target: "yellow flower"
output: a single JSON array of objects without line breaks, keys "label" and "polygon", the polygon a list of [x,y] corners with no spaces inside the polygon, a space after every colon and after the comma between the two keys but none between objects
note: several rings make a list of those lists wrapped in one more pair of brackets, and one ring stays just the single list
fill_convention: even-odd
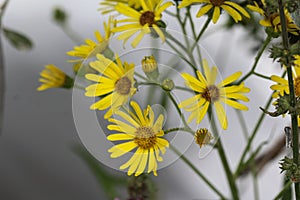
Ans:
[{"label": "yellow flower", "polygon": [[42,83],[40,87],[37,88],[38,91],[41,91],[46,90],[50,88],[61,88],[59,87],[66,88],[71,88],[73,85],[73,79],[68,76],[62,71],[54,65],[52,64],[48,65],[46,65],[44,70],[40,73],[40,77],[39,81]]},{"label": "yellow flower", "polygon": [[[279,98],[279,96],[284,96],[284,94],[289,94],[289,89],[288,82],[289,81],[284,78],[274,75],[272,75],[270,79],[278,84],[275,84],[270,87],[274,92],[272,95],[273,98]],[[295,94],[298,98],[300,95],[300,68],[298,67],[294,67],[293,70],[293,76],[294,82]]]},{"label": "yellow flower", "polygon": [[114,23],[112,17],[110,17],[107,24],[106,22],[103,23],[105,32],[105,37],[104,35],[103,37],[99,31],[95,31],[96,42],[90,39],[86,39],[84,43],[87,43],[79,46],[75,46],[73,50],[67,52],[67,55],[74,57],[78,58],[77,59],[73,60],[71,60],[71,62],[75,62],[75,66],[74,67],[75,71],[78,70],[78,65],[81,65],[82,61],[88,58],[94,57],[97,53],[102,53],[108,48],[109,40],[112,35],[111,29]]},{"label": "yellow flower", "polygon": [[128,18],[117,20],[117,23],[127,23],[124,25],[118,26],[112,29],[113,32],[124,32],[118,36],[118,40],[124,40],[124,44],[131,37],[138,32],[139,33],[132,42],[131,45],[135,48],[146,34],[152,33],[150,28],[153,28],[156,34],[165,42],[165,37],[163,32],[159,27],[161,22],[162,12],[174,3],[168,2],[162,4],[163,0],[158,3],[154,0],[150,0],[146,1],[144,0],[140,0],[142,8],[140,11],[138,11],[125,4],[120,3],[116,5],[115,9],[120,13],[128,17]]},{"label": "yellow flower", "polygon": [[233,85],[231,84],[241,76],[242,72],[237,72],[233,74],[225,79],[220,83],[216,85],[215,82],[217,75],[217,67],[215,66],[210,69],[206,60],[203,60],[203,64],[205,77],[203,76],[201,72],[197,71],[197,78],[194,77],[187,73],[183,73],[182,76],[185,80],[188,87],[195,91],[196,95],[192,97],[181,102],[179,105],[180,108],[184,108],[186,111],[191,112],[191,114],[188,119],[188,123],[189,123],[196,118],[196,123],[199,124],[204,117],[210,105],[214,107],[217,114],[218,119],[223,129],[227,129],[228,124],[226,114],[223,105],[220,103],[223,102],[236,109],[245,110],[249,110],[246,106],[236,101],[237,99],[248,103],[249,99],[242,93],[246,93],[250,91],[250,88],[244,87],[243,83],[239,85]]},{"label": "yellow flower", "polygon": [[108,126],[108,129],[118,132],[110,135],[106,138],[111,141],[116,141],[121,142],[114,146],[107,151],[111,153],[111,158],[116,158],[128,153],[137,148],[132,157],[124,164],[120,168],[121,170],[128,168],[128,175],[131,175],[135,173],[135,177],[145,172],[146,167],[148,163],[148,168],[147,173],[153,172],[154,175],[157,176],[157,161],[159,162],[164,161],[160,155],[160,151],[163,155],[166,151],[166,147],[170,147],[168,141],[162,138],[164,136],[164,132],[162,129],[164,117],[161,113],[155,121],[154,113],[149,104],[147,108],[143,112],[137,103],[131,100],[130,104],[134,111],[134,112],[129,111],[129,114],[126,113],[119,110],[115,114],[121,117],[123,121],[111,118],[110,117],[109,121],[114,124]]},{"label": "yellow flower", "polygon": [[101,9],[100,7],[99,9],[103,15],[111,12],[116,11],[115,6],[119,3],[127,4],[128,6],[133,8],[133,9],[137,10],[141,8],[141,5],[140,0],[104,0],[100,2]]},{"label": "yellow flower", "polygon": [[181,4],[177,7],[181,8],[189,6],[194,3],[199,3],[206,4],[200,8],[196,16],[196,17],[200,17],[207,13],[212,9],[213,9],[213,13],[212,17],[213,23],[216,23],[220,16],[222,8],[223,9],[233,18],[235,22],[241,21],[242,19],[242,15],[243,15],[248,18],[250,18],[250,16],[247,12],[246,10],[236,3],[232,2],[233,1],[221,0],[183,0]]},{"label": "yellow flower", "polygon": [[[274,32],[279,32],[281,31],[281,27],[280,18],[279,12],[271,13],[266,12],[267,9],[264,1],[262,1],[262,5],[260,6],[255,2],[254,1],[254,5],[248,5],[247,7],[251,10],[258,13],[264,17],[264,19],[260,20],[260,24],[263,26],[268,27],[272,27],[274,30]],[[297,26],[293,21],[290,16],[289,12],[286,9],[285,12],[285,17],[286,19],[288,32],[294,34],[294,35],[298,35],[299,28]]]},{"label": "yellow flower", "polygon": [[295,60],[294,62],[295,66],[296,67],[300,67],[300,55],[296,55],[294,56]]},{"label": "yellow flower", "polygon": [[202,128],[198,130],[197,129],[195,136],[195,141],[200,147],[201,149],[203,145],[206,145],[210,143],[210,141],[214,139],[214,138],[210,132],[206,128]]},{"label": "yellow flower", "polygon": [[134,88],[134,64],[129,64],[126,62],[122,63],[118,56],[116,54],[116,63],[106,58],[100,54],[96,54],[97,60],[89,63],[90,67],[100,73],[100,75],[92,74],[86,74],[86,79],[97,82],[87,87],[85,95],[89,97],[102,97],[99,101],[91,105],[90,108],[93,109],[105,110],[111,107],[108,111],[104,116],[105,119],[109,118],[114,112],[114,111],[118,110],[120,106],[127,102],[130,97],[136,92],[136,88]]}]

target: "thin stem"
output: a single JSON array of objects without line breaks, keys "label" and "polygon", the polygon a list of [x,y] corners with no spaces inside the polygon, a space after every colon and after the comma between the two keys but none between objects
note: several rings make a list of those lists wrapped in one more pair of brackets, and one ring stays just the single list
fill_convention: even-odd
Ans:
[{"label": "thin stem", "polygon": [[194,91],[190,89],[185,87],[175,86],[175,90],[176,89],[184,91],[191,92],[194,94],[195,94],[195,91]]},{"label": "thin stem", "polygon": [[255,75],[259,77],[267,80],[271,80],[272,79],[268,76],[255,72],[253,72],[253,75]]},{"label": "thin stem", "polygon": [[[251,174],[253,178],[253,182],[254,194],[255,200],[258,200],[259,198],[259,190],[257,177],[256,168],[253,162],[251,164]],[[243,134],[246,141],[248,140],[248,137],[249,135],[246,121],[241,111],[242,110],[235,110],[238,117],[239,122],[240,122]],[[252,149],[250,147],[250,153],[252,153]]]},{"label": "thin stem", "polygon": [[280,194],[276,195],[276,198],[275,196],[274,200],[278,200],[282,197],[285,192],[292,184],[292,182],[290,181],[288,182],[287,182],[283,188],[279,193]]},{"label": "thin stem", "polygon": [[211,182],[192,164],[184,155],[181,155],[181,154],[176,148],[171,145],[170,148],[171,149],[178,155],[181,156],[181,159],[196,173],[206,184],[208,186],[222,199],[227,199]]},{"label": "thin stem", "polygon": [[[195,26],[190,12],[190,9],[187,10],[187,15],[189,19],[193,35],[194,39],[195,41],[197,37],[196,32]],[[198,45],[195,47],[197,47],[197,51],[199,58],[199,60],[202,61],[202,57],[200,49]],[[200,64],[200,65],[202,72],[204,71],[203,67],[203,63],[201,61]],[[193,53],[193,49],[192,48],[191,54]],[[197,44],[196,41],[195,44]]]},{"label": "thin stem", "polygon": [[189,126],[185,119],[185,118],[178,106],[178,104],[172,95],[171,92],[166,92],[167,96],[168,96],[175,107],[179,115],[180,116],[183,123],[186,128],[190,130],[189,132],[193,134],[194,134],[194,133],[190,127]]},{"label": "thin stem", "polygon": [[[299,154],[299,143],[298,126],[297,113],[293,112],[290,113],[292,126],[293,144],[293,161],[298,167],[299,165],[299,158],[298,160]],[[283,5],[282,0],[278,0],[278,3],[280,15],[280,19],[282,30],[282,41],[284,49],[288,50],[289,49],[289,45],[287,27],[284,10],[284,6]],[[295,95],[294,84],[292,68],[292,64],[290,60],[287,60],[287,63],[289,63],[289,66],[287,66],[287,71],[290,95],[290,107],[294,107],[296,103],[296,99]],[[300,186],[299,182],[294,184],[295,194],[296,200],[300,200]]]},{"label": "thin stem", "polygon": [[164,134],[167,134],[171,132],[180,131],[184,131],[189,132],[193,134],[194,134],[194,132],[190,132],[190,129],[188,129],[185,127],[179,127],[175,128],[171,128],[164,131]]},{"label": "thin stem", "polygon": [[256,73],[254,74],[263,78],[266,78],[266,76],[264,76],[255,72],[255,70],[260,59],[263,53],[269,44],[271,42],[272,38],[271,36],[267,36],[267,37],[261,49],[258,53],[256,57],[253,65],[251,69],[245,76],[241,78],[239,82],[236,84],[240,84],[253,74]]},{"label": "thin stem", "polygon": [[208,18],[207,19],[200,32],[195,40],[195,42],[192,47],[191,46],[190,52],[194,52],[193,51],[201,37],[207,28],[210,22],[211,22],[211,18],[210,17]]},{"label": "thin stem", "polygon": [[[237,200],[239,199],[238,194],[238,192],[236,184],[234,178],[230,169],[229,163],[226,156],[223,145],[220,138],[219,138],[216,144],[217,149],[221,160],[223,165],[224,170],[226,174],[227,180],[230,187],[231,192],[233,200]],[[218,132],[214,118],[214,116],[210,108],[208,112],[208,113],[210,120],[212,129],[214,133],[214,135],[219,135]]]},{"label": "thin stem", "polygon": [[75,43],[78,44],[82,43],[83,39],[74,31],[66,25],[62,25],[58,26],[61,27],[61,28],[66,35]]},{"label": "thin stem", "polygon": [[[254,128],[252,133],[243,152],[241,157],[236,171],[234,175],[236,179],[236,177],[238,177],[243,165],[244,161],[245,158],[247,154],[251,147],[253,141],[262,123],[264,118],[265,118],[265,114],[263,112],[257,121],[255,128]],[[265,109],[269,109],[268,108],[271,104],[272,100],[272,97],[270,97],[265,107]]]}]

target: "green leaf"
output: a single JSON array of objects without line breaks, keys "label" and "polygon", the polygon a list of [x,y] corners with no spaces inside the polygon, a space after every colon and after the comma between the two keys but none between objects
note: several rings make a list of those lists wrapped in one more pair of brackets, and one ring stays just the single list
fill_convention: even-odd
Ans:
[{"label": "green leaf", "polygon": [[3,28],[4,35],[8,40],[12,46],[16,48],[18,50],[29,50],[33,48],[33,44],[29,38],[23,34],[11,29]]}]

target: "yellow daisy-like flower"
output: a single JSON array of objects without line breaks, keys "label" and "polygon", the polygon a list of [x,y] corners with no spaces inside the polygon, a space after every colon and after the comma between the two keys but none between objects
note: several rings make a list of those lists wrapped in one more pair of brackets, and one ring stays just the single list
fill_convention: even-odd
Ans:
[{"label": "yellow daisy-like flower", "polygon": [[[265,12],[266,8],[264,1],[262,1],[262,6],[260,7],[254,0],[254,5],[248,5],[247,7],[251,10],[258,13],[264,17],[264,19],[260,20],[260,24],[263,26],[268,27],[273,27],[275,33],[276,32],[281,32],[281,29],[280,16],[279,12],[271,13]],[[297,26],[293,21],[290,16],[289,12],[286,9],[285,11],[285,16],[287,24],[287,28],[288,32],[294,34],[294,35],[298,35],[299,28]]]},{"label": "yellow daisy-like flower", "polygon": [[[284,78],[274,75],[272,75],[270,79],[278,84],[275,84],[270,87],[274,92],[272,95],[273,98],[279,98],[279,96],[284,96],[284,94],[289,94],[289,89],[288,80],[287,80]],[[295,90],[295,94],[298,98],[300,95],[300,68],[298,67],[294,67],[293,70],[294,86]]]},{"label": "yellow daisy-like flower", "polygon": [[143,112],[137,103],[131,100],[130,104],[134,111],[134,112],[129,111],[128,110],[129,114],[119,110],[115,114],[121,117],[124,121],[121,121],[110,117],[109,121],[114,124],[108,126],[109,130],[117,131],[117,133],[109,135],[107,139],[111,141],[116,141],[121,142],[114,146],[107,151],[111,153],[111,158],[117,158],[136,149],[133,156],[124,164],[120,168],[121,170],[128,168],[128,175],[136,174],[134,175],[137,176],[145,172],[146,166],[148,165],[147,173],[153,172],[154,175],[157,176],[157,161],[159,162],[163,161],[162,156],[161,158],[160,153],[164,154],[169,144],[167,140],[163,138],[164,132],[162,129],[164,117],[161,113],[155,121],[154,113],[149,105]]},{"label": "yellow daisy-like flower", "polygon": [[110,37],[111,39],[112,34],[111,30],[114,25],[114,21],[112,17],[110,17],[107,24],[106,22],[103,23],[105,32],[105,36],[101,35],[100,31],[95,31],[95,37],[97,41],[96,42],[90,39],[86,39],[84,43],[87,43],[79,46],[75,46],[73,50],[67,52],[67,55],[74,57],[78,58],[77,59],[73,60],[71,60],[71,62],[75,62],[75,67],[74,65],[75,72],[77,68],[78,70],[78,65],[81,65],[82,61],[88,58],[94,57],[94,56],[99,53],[103,53],[108,47]]},{"label": "yellow daisy-like flower", "polygon": [[46,65],[44,70],[40,73],[40,77],[39,81],[43,84],[36,89],[39,91],[43,91],[52,88],[61,88],[59,87],[66,88],[71,88],[73,85],[73,79],[68,76],[62,71],[54,65],[52,64],[48,65]]},{"label": "yellow daisy-like flower", "polygon": [[118,26],[112,29],[113,32],[124,32],[118,36],[118,40],[124,40],[124,44],[131,37],[138,32],[139,33],[132,42],[131,45],[135,48],[143,38],[145,34],[149,34],[151,31],[150,27],[153,28],[156,34],[165,42],[165,37],[163,32],[159,26],[161,22],[162,12],[173,4],[172,2],[167,2],[163,4],[163,0],[161,0],[157,4],[155,0],[150,0],[146,1],[144,0],[140,0],[142,8],[140,11],[138,11],[125,4],[120,3],[116,5],[115,9],[120,13],[128,17],[129,18],[117,20],[117,24],[126,23],[125,25]]},{"label": "yellow daisy-like flower", "polygon": [[105,14],[116,11],[115,8],[115,6],[119,3],[127,4],[129,6],[136,10],[137,10],[141,8],[141,5],[140,0],[104,0],[100,2],[101,9],[100,7],[99,9],[103,15],[104,14]]},{"label": "yellow daisy-like flower", "polygon": [[243,93],[249,93],[250,89],[246,87],[245,88],[243,83],[239,85],[233,85],[231,84],[241,76],[242,72],[237,72],[228,77],[218,84],[214,84],[217,76],[217,67],[215,66],[210,69],[206,60],[203,60],[204,73],[205,78],[200,71],[197,71],[197,78],[194,77],[187,73],[183,73],[182,76],[185,80],[188,87],[195,91],[196,95],[192,97],[181,102],[179,105],[180,108],[184,108],[186,111],[191,112],[191,114],[188,119],[188,123],[195,119],[197,124],[201,122],[205,115],[210,105],[214,107],[217,114],[218,119],[223,129],[227,129],[228,124],[225,110],[221,102],[223,102],[236,109],[245,110],[249,110],[246,106],[235,100],[240,100],[248,103],[249,99]]},{"label": "yellow daisy-like flower", "polygon": [[217,22],[220,16],[222,9],[223,9],[233,18],[235,22],[241,21],[242,19],[242,15],[243,15],[248,18],[250,18],[250,16],[246,10],[238,4],[231,1],[223,0],[183,0],[181,4],[177,7],[180,8],[190,6],[190,5],[195,3],[195,4],[199,3],[204,4],[199,10],[196,16],[196,17],[200,17],[207,13],[212,9],[213,9],[212,21],[215,23]]},{"label": "yellow daisy-like flower", "polygon": [[100,54],[96,54],[97,60],[89,63],[90,67],[100,73],[100,75],[92,74],[86,74],[86,79],[97,82],[87,87],[85,95],[89,97],[102,97],[99,101],[91,105],[89,109],[94,109],[105,110],[111,107],[108,111],[104,116],[105,119],[110,118],[114,111],[118,110],[120,106],[127,102],[130,97],[136,92],[136,88],[134,86],[134,64],[129,64],[126,62],[122,63],[118,56],[116,54],[116,63]]},{"label": "yellow daisy-like flower", "polygon": [[300,55],[296,55],[294,56],[295,60],[294,61],[295,67],[300,67]]}]

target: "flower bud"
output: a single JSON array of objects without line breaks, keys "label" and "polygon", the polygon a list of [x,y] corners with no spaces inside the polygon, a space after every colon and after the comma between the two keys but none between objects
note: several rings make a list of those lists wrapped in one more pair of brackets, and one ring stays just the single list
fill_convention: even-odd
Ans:
[{"label": "flower bud", "polygon": [[162,84],[163,89],[167,91],[170,91],[174,89],[175,85],[173,81],[173,80],[167,78],[167,79],[164,80]]},{"label": "flower bud", "polygon": [[195,137],[195,141],[200,147],[201,149],[203,145],[206,145],[210,143],[210,141],[214,139],[214,138],[210,132],[205,128],[201,128],[196,131]]},{"label": "flower bud", "polygon": [[159,73],[157,63],[153,55],[149,56],[145,56],[143,60],[142,61],[142,67],[143,71],[149,79],[154,80],[156,80],[158,77]]}]

